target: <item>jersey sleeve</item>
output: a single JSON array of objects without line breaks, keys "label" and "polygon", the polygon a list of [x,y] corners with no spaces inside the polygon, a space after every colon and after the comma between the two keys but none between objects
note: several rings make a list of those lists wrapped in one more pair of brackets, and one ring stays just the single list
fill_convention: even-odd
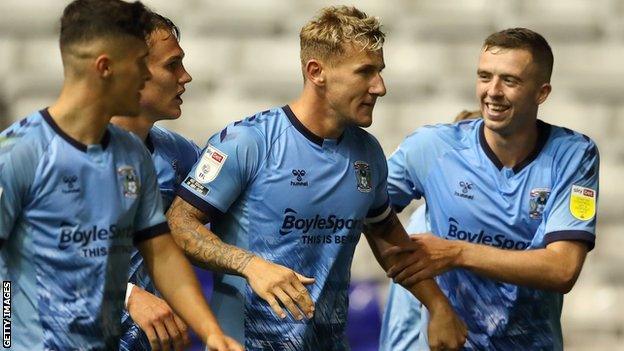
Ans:
[{"label": "jersey sleeve", "polygon": [[388,190],[392,206],[399,212],[403,210],[413,199],[420,199],[424,193],[424,189],[420,175],[414,170],[424,164],[424,153],[426,152],[421,146],[422,133],[416,132],[406,138],[388,160]]},{"label": "jersey sleeve", "polygon": [[[178,135],[178,151],[179,155],[176,157],[181,161],[178,165],[180,174],[186,176],[197,162],[201,156],[202,150],[196,143],[188,139]],[[181,180],[176,180],[175,189],[177,190],[180,184],[184,179],[179,179]]]},{"label": "jersey sleeve", "polygon": [[177,195],[190,204],[207,214],[220,213],[225,213],[244,190],[256,173],[259,166],[263,160],[265,152],[264,139],[259,131],[244,123],[230,125],[221,132],[210,138],[198,161],[193,167],[177,191]]},{"label": "jersey sleeve", "polygon": [[180,135],[176,135],[178,144],[180,145],[180,152],[182,153],[180,156],[181,159],[184,159],[185,163],[190,165],[184,171],[185,174],[189,172],[191,168],[197,161],[201,155],[202,149],[193,141]]},{"label": "jersey sleeve", "polygon": [[202,152],[202,148],[201,148],[194,142],[189,140],[190,145],[191,143],[192,155],[193,159],[194,157],[195,163],[201,156]]},{"label": "jersey sleeve", "polygon": [[135,244],[140,242],[169,232],[169,228],[164,213],[163,206],[155,170],[153,163],[146,150],[140,150],[144,151],[141,164],[140,199],[134,225],[135,230],[134,237]]},{"label": "jersey sleeve", "polygon": [[544,246],[559,240],[579,240],[587,243],[590,250],[594,248],[597,204],[598,197],[599,157],[598,149],[594,143],[590,141],[582,148],[569,148],[562,157],[555,161],[559,165],[556,180],[551,195],[552,205],[545,217]]},{"label": "jersey sleeve", "polygon": [[391,211],[390,200],[389,200],[387,179],[388,175],[388,170],[383,151],[376,139],[371,135],[371,139],[373,139],[373,143],[374,149],[376,169],[379,169],[379,179],[377,179],[374,190],[374,200],[372,205],[366,216],[366,222],[370,224],[381,222],[387,218]]},{"label": "jersey sleeve", "polygon": [[8,138],[4,136],[0,136],[0,247],[2,242],[8,238],[27,201],[27,197],[33,183],[36,169],[39,160],[36,151],[23,143],[16,145],[19,137]]}]

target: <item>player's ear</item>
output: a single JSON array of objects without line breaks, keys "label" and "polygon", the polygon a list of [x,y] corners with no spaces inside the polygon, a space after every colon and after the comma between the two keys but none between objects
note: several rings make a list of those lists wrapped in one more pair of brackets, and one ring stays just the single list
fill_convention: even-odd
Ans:
[{"label": "player's ear", "polygon": [[108,55],[104,54],[102,54],[97,57],[94,62],[95,69],[100,77],[104,79],[107,79],[112,75],[113,71],[112,65],[112,61]]},{"label": "player's ear", "polygon": [[552,90],[552,86],[548,83],[544,83],[540,88],[537,95],[536,100],[537,105],[539,105],[543,103],[547,98]]},{"label": "player's ear", "polygon": [[306,63],[304,67],[304,74],[307,80],[317,86],[325,86],[325,72],[323,68],[323,63],[318,60],[314,59],[309,59]]}]

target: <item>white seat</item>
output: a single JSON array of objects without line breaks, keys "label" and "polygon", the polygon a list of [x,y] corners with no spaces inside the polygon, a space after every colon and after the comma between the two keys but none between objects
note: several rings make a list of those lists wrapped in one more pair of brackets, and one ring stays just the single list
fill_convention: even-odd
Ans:
[{"label": "white seat", "polygon": [[[286,19],[293,13],[294,1],[270,0],[250,1],[244,0],[231,0],[225,1],[213,0],[198,1],[198,7],[192,12],[185,12],[186,22],[198,33],[206,35],[222,35],[233,38],[250,37],[263,37],[282,32],[287,23]],[[291,34],[296,37],[296,33]]]},{"label": "white seat", "polygon": [[14,35],[29,38],[35,38],[39,36],[44,36],[58,32],[59,20],[62,14],[64,7],[70,2],[64,1],[32,0],[33,1],[10,0],[0,1],[0,33]]},{"label": "white seat", "polygon": [[[584,134],[590,137],[600,145],[607,139],[612,127],[612,113],[610,108],[604,104],[594,103],[586,103],[563,96],[555,90],[551,96],[541,105],[538,114],[540,118],[549,123],[556,125],[565,127]],[[557,89],[556,83],[553,82],[554,89]]]},{"label": "white seat", "polygon": [[220,37],[193,37],[182,34],[182,38],[180,44],[185,52],[184,64],[194,81],[190,85],[191,87],[208,83],[219,85],[224,80],[235,72],[239,70],[240,60],[240,46],[237,42]]}]

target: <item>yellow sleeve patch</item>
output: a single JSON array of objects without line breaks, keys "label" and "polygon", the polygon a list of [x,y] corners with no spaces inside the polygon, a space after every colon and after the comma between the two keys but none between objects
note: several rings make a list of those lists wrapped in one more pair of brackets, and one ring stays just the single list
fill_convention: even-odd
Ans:
[{"label": "yellow sleeve patch", "polygon": [[590,220],[595,217],[596,209],[596,191],[592,189],[576,185],[572,185],[572,190],[570,196],[570,212],[575,218],[579,220],[586,221]]}]

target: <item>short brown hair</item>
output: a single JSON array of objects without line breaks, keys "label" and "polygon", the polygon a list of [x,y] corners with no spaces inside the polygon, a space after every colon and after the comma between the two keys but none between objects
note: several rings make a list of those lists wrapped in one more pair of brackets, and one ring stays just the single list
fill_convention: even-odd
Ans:
[{"label": "short brown hair", "polygon": [[147,43],[150,48],[153,44],[153,34],[158,31],[163,31],[168,33],[174,37],[178,42],[180,38],[180,30],[171,19],[170,19],[153,11],[149,13],[149,19],[152,27],[146,38]]},{"label": "short brown hair", "polygon": [[545,38],[538,33],[526,28],[510,28],[492,34],[484,41],[483,48],[486,51],[496,47],[507,49],[523,49],[529,51],[540,70],[545,81],[549,83],[552,73],[554,57],[551,48]]},{"label": "short brown hair", "polygon": [[132,3],[119,0],[75,0],[66,7],[61,18],[60,39],[61,52],[69,45],[88,42],[95,39],[115,37],[124,35],[134,37],[143,40],[152,30],[152,25],[149,16],[149,11],[139,0]]},{"label": "short brown hair", "polygon": [[322,9],[319,15],[302,27],[300,34],[300,43],[301,47],[300,56],[303,66],[309,59],[316,58],[329,61],[345,53],[344,45],[350,43],[360,47],[364,50],[376,51],[382,48],[385,38],[385,34],[381,29],[381,25],[378,18],[369,16],[361,10],[351,6],[330,6]]}]

